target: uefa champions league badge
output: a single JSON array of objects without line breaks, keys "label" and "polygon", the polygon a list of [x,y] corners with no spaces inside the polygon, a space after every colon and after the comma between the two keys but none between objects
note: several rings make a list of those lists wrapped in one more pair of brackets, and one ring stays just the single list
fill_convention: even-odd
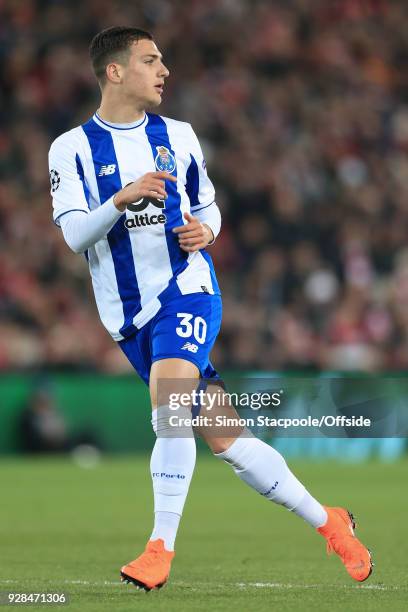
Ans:
[{"label": "uefa champions league badge", "polygon": [[176,162],[175,158],[166,146],[156,146],[157,154],[155,160],[155,165],[158,171],[164,171],[170,173],[174,172],[176,166]]}]

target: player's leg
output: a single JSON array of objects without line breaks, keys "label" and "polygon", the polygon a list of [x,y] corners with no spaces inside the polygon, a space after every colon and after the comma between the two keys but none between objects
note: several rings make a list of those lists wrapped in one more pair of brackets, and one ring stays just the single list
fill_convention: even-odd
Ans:
[{"label": "player's leg", "polygon": [[[200,427],[200,434],[206,441],[216,456],[231,465],[237,476],[267,499],[286,508],[302,518],[326,538],[329,550],[334,550],[341,558],[348,572],[355,580],[363,581],[371,574],[372,568],[370,551],[354,536],[354,521],[352,515],[344,508],[331,508],[321,505],[307,490],[291,471],[280,453],[256,437],[247,428],[209,427]],[[219,401],[210,403],[214,406],[211,411],[213,424],[217,416],[236,419],[238,415],[228,401]],[[214,397],[221,400],[220,389],[212,386],[206,391]]]},{"label": "player's leg", "polygon": [[154,503],[154,527],[144,552],[137,559],[122,567],[121,572],[122,579],[146,590],[161,587],[168,579],[174,554],[174,543],[195,464],[196,450],[195,440],[191,426],[179,430],[169,428],[169,404],[158,406],[157,395],[157,384],[159,379],[169,380],[170,384],[177,378],[188,379],[192,386],[199,375],[198,367],[186,360],[169,358],[157,361],[151,367],[149,384],[152,406],[152,424],[157,438],[152,452],[150,466],[153,485]]},{"label": "player's leg", "polygon": [[169,381],[171,389],[174,381],[180,379],[192,381],[191,386],[199,376],[198,368],[191,362],[177,358],[167,358],[153,363],[151,368],[149,385],[152,405],[152,424],[157,438],[152,452],[150,466],[153,485],[154,503],[154,527],[145,551],[136,559],[122,568],[121,573],[123,579],[147,590],[161,587],[168,579],[174,554],[174,543],[195,465],[196,453],[195,439],[191,426],[178,430],[169,426],[169,402],[159,404],[157,390],[159,380]]},{"label": "player's leg", "polygon": [[[153,531],[145,552],[137,559],[122,570],[122,576],[129,578],[136,584],[148,589],[157,587],[166,582],[174,554],[173,546],[195,464],[196,451],[194,435],[191,426],[173,427],[170,422],[170,402],[173,392],[191,394],[196,385],[204,364],[208,364],[208,356],[219,330],[221,319],[221,301],[219,296],[202,293],[180,296],[170,301],[161,309],[151,325],[149,349],[151,353],[150,389],[152,406],[152,423],[156,433],[156,440],[151,459],[151,469],[154,495],[155,519]],[[192,417],[188,406],[184,413],[184,417]]]},{"label": "player's leg", "polygon": [[[325,509],[305,488],[288,467],[282,455],[272,447],[256,437],[246,428],[239,426],[217,426],[199,427],[199,432],[216,456],[231,465],[238,477],[261,494],[267,499],[283,506],[301,517],[313,527],[317,528],[323,526],[327,520],[327,513]],[[219,387],[211,385],[207,387],[206,393],[219,401],[211,402],[213,407],[210,412],[213,424],[217,417],[223,417],[225,423],[227,419],[238,419],[239,415],[227,399],[224,400]]]},{"label": "player's leg", "polygon": [[[191,426],[171,427],[169,423],[169,392],[176,390],[190,393],[197,384],[203,360],[208,363],[208,355],[220,327],[221,315],[220,297],[203,293],[181,296],[165,305],[151,323],[147,350],[151,352],[150,386],[152,406],[152,423],[157,435],[151,461],[155,511],[155,521],[152,535],[144,553],[133,562],[122,568],[122,577],[148,590],[160,586],[166,582],[174,554],[173,546],[195,464],[196,448]],[[169,383],[163,393],[157,393],[159,380]],[[187,409],[185,416],[191,417],[191,412]]]},{"label": "player's leg", "polygon": [[[190,425],[177,428],[171,426],[169,418],[171,414],[167,393],[158,393],[158,387],[161,383],[163,387],[168,380],[169,389],[173,389],[174,382],[179,381],[175,386],[190,394],[194,383],[199,377],[199,371],[196,365],[189,361],[177,358],[167,358],[153,362],[150,377],[150,391],[152,406],[152,425],[156,435],[156,440],[152,454],[150,463],[153,486],[155,520],[151,540],[162,539],[166,550],[173,551],[177,532],[195,465],[196,457],[196,444],[193,431]],[[186,418],[191,416],[190,407],[186,407],[183,414]]]}]

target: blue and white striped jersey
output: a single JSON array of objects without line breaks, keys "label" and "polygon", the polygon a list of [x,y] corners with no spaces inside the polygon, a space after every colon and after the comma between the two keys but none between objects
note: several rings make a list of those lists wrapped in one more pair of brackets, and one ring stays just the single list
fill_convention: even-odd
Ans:
[{"label": "blue and white striped jersey", "polygon": [[171,229],[184,223],[183,212],[194,213],[214,204],[214,189],[205,169],[205,162],[198,140],[190,124],[147,113],[138,123],[120,127],[102,121],[96,114],[86,123],[63,134],[53,142],[49,155],[53,217],[57,225],[64,214],[76,210],[87,213],[110,201],[118,190],[148,172],[165,170],[177,177],[177,182],[166,181],[168,197],[165,201],[144,199],[128,207],[105,237],[87,250],[87,255],[97,306],[102,322],[114,339],[118,341],[131,335],[153,317],[165,301],[177,296],[199,292],[220,294],[210,255],[204,250],[188,254],[180,249],[177,236]]}]

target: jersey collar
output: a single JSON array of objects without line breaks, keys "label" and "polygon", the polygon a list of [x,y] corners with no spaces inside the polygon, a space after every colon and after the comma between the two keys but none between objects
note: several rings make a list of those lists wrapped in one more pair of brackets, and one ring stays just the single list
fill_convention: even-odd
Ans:
[{"label": "jersey collar", "polygon": [[96,111],[93,116],[93,119],[99,126],[109,130],[117,130],[121,131],[126,130],[131,130],[140,127],[146,123],[147,119],[147,114],[145,113],[143,118],[135,122],[131,123],[113,123],[102,120]]}]

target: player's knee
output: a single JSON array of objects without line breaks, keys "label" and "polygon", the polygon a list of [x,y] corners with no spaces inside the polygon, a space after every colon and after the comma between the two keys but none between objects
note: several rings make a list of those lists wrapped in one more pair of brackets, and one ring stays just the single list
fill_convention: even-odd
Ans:
[{"label": "player's knee", "polygon": [[235,441],[237,439],[236,437],[232,438],[228,438],[206,437],[205,441],[211,450],[215,455],[226,452]]},{"label": "player's knee", "polygon": [[152,417],[151,421],[153,430],[157,437],[176,438],[193,438],[194,436],[191,424],[191,413],[189,409],[180,407],[175,415],[174,411],[167,405],[163,406],[160,406],[152,411]]},{"label": "player's knee", "polygon": [[199,371],[196,365],[191,362],[184,359],[176,358],[166,358],[154,362],[151,366],[149,387],[152,409],[154,409],[171,402],[171,397],[180,397],[185,394],[189,394],[191,396],[197,385],[197,381],[199,377]]}]

